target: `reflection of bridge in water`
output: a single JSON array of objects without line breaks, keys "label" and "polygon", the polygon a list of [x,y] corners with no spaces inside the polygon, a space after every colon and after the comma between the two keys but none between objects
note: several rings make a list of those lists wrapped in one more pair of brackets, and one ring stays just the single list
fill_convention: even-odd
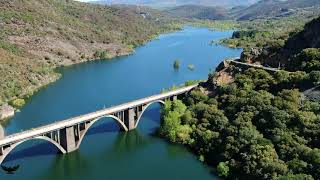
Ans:
[{"label": "reflection of bridge in water", "polygon": [[61,153],[68,153],[77,150],[80,146],[83,139],[90,127],[98,121],[107,117],[114,119],[119,125],[122,130],[127,131],[135,129],[138,125],[141,117],[145,110],[151,105],[155,103],[164,104],[164,101],[169,100],[174,100],[188,92],[198,85],[194,85],[172,91],[148,97],[127,103],[80,116],[69,119],[48,125],[41,127],[7,136],[0,140],[0,165],[9,153],[17,146],[29,140],[36,139],[46,140],[56,146]]},{"label": "reflection of bridge in water", "polygon": [[[111,141],[112,143],[106,146],[98,147],[96,146],[92,148],[102,148],[102,153],[98,155],[93,155],[93,157],[90,155],[85,155],[79,151],[76,151],[68,155],[58,156],[49,162],[49,168],[45,168],[47,170],[39,175],[40,179],[54,180],[61,179],[65,179],[67,174],[68,177],[73,176],[79,175],[79,172],[85,172],[92,167],[97,168],[96,170],[100,171],[104,171],[105,166],[100,167],[96,167],[97,161],[101,161],[108,162],[115,160],[119,161],[119,159],[126,159],[124,155],[134,151],[138,148],[143,148],[151,143],[149,137],[141,133],[137,129],[127,132],[121,132],[116,135],[114,140]],[[111,124],[104,124],[102,125],[107,126]]]}]

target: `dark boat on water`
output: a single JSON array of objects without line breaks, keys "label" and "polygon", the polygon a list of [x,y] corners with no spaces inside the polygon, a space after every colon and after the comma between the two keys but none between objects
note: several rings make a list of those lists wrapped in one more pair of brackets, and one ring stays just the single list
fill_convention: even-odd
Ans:
[{"label": "dark boat on water", "polygon": [[20,165],[16,165],[16,166],[9,167],[2,165],[1,164],[1,168],[9,174],[12,174],[19,169]]}]

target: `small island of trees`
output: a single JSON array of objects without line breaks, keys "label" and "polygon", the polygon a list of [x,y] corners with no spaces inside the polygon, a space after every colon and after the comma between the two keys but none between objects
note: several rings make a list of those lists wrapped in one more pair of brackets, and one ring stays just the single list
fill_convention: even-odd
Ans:
[{"label": "small island of trees", "polygon": [[174,69],[179,69],[181,64],[181,63],[179,59],[177,59],[175,60],[173,65]]}]

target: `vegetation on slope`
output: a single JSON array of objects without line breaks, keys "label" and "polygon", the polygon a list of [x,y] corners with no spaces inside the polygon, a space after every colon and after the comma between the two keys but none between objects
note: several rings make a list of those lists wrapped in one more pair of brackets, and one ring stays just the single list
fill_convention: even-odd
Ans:
[{"label": "vegetation on slope", "polygon": [[223,19],[243,21],[262,19],[269,19],[285,17],[291,16],[300,12],[304,12],[313,11],[320,8],[320,1],[316,0],[292,0],[288,1],[274,0],[261,0],[256,3],[249,6],[238,6],[228,9],[228,6],[209,6],[209,1],[206,5],[202,5],[198,3],[194,4],[177,6],[169,8],[163,11],[174,16],[195,19],[219,20]]},{"label": "vegetation on slope", "polygon": [[[188,7],[193,7],[195,13],[190,13],[189,8],[182,8],[176,7],[178,10],[177,16],[182,14],[185,17],[189,17],[189,19],[185,19],[186,22],[196,26],[201,26],[221,30],[236,30],[231,38],[223,39],[220,43],[236,48],[237,47],[245,48],[245,52],[250,48],[261,48],[267,45],[276,48],[281,47],[287,39],[291,33],[298,32],[302,29],[304,24],[317,17],[320,15],[320,5],[319,1],[304,1],[296,0],[284,2],[285,1],[269,0],[262,1],[247,8],[241,6],[230,9],[228,11],[222,10],[224,17],[229,18],[226,20],[214,20],[216,21],[209,20],[211,16],[215,16],[218,10],[212,7],[210,13],[205,13],[204,7],[198,6],[185,6]],[[240,21],[237,17],[240,17],[242,13],[248,13],[250,18],[244,19]],[[198,11],[202,12],[200,18],[198,15]],[[217,15],[214,19],[218,19]],[[278,11],[281,12],[279,15]],[[174,13],[175,8],[173,8]]]},{"label": "vegetation on slope", "polygon": [[246,8],[238,9],[240,10],[235,10],[231,12],[231,16],[238,20],[242,20],[263,19],[273,17],[283,17],[288,16],[297,12],[298,11],[303,11],[305,7],[306,8],[310,8],[316,6],[320,7],[320,1],[316,0],[291,0],[287,1],[275,0],[262,0]]},{"label": "vegetation on slope", "polygon": [[280,64],[282,68],[286,69],[290,71],[295,71],[302,70],[308,73],[319,69],[320,65],[319,63],[320,53],[319,49],[320,47],[320,39],[319,35],[320,23],[320,17],[315,19],[308,23],[302,31],[298,32],[291,33],[291,36],[284,42],[282,46],[275,46],[272,44],[265,47],[261,48],[261,52],[254,57],[247,57],[253,62],[259,62],[265,65],[270,66],[276,67]]},{"label": "vegetation on slope", "polygon": [[[20,96],[31,94],[38,88],[57,79],[59,75],[53,72],[53,68],[83,62],[94,59],[108,59],[115,56],[125,55],[131,53],[135,47],[144,43],[162,32],[173,30],[181,27],[181,23],[168,17],[166,13],[144,7],[132,6],[107,6],[88,4],[67,0],[32,0],[28,1],[18,0],[2,0],[0,4],[0,98],[0,104]],[[234,47],[248,47],[255,43],[261,46],[266,43],[256,43],[259,42],[268,42],[267,39],[279,39],[275,43],[281,44],[287,35],[275,33],[284,30],[288,32],[292,30],[288,26],[300,27],[303,22],[312,18],[314,10],[300,12],[305,15],[297,19],[301,15],[293,16],[289,21],[265,20],[252,22],[218,21],[203,21],[187,20],[183,22],[198,25],[202,25],[218,27],[222,29],[239,28],[250,32],[254,28],[259,30],[249,36],[243,35],[223,42]],[[224,10],[217,11],[217,8],[198,7],[203,10],[193,13],[197,18],[212,17],[218,15],[222,18],[226,16]],[[228,14],[238,12],[243,8],[233,8]],[[208,9],[214,8],[214,12],[208,13]],[[193,6],[185,6],[185,10]]]},{"label": "vegetation on slope", "polygon": [[186,5],[182,6],[178,6],[167,10],[165,12],[175,17],[179,17],[195,19],[200,19],[217,20],[221,20],[230,19],[230,18],[226,9],[222,7],[214,7],[195,5]]},{"label": "vegetation on slope", "polygon": [[[210,74],[207,82],[201,84],[198,89],[191,91],[182,101],[166,102],[162,110],[163,121],[159,130],[160,135],[172,142],[184,144],[200,157],[198,159],[216,167],[218,175],[231,179],[320,179],[320,143],[319,139],[320,111],[320,102],[307,100],[301,92],[320,83],[320,67],[316,65],[309,70],[297,65],[295,72],[280,71],[271,74],[261,69],[251,69],[233,72],[234,81],[225,85],[217,85],[215,81],[216,76],[214,73]],[[317,19],[306,25],[304,30],[289,38],[288,42],[297,44],[301,42],[297,36],[303,36],[305,32],[318,32],[317,27],[320,23]],[[313,60],[303,58],[307,63],[316,64],[320,62],[318,54],[320,46],[309,50],[311,44],[306,44],[300,52],[308,51],[307,56]],[[283,45],[279,51],[287,49],[288,45]],[[288,66],[292,61],[286,58]],[[314,39],[318,39],[318,33]]]},{"label": "vegetation on slope", "polygon": [[32,93],[36,89],[57,79],[58,75],[53,72],[53,68],[82,62],[95,59],[103,59],[128,54],[132,52],[132,48],[142,44],[154,37],[160,33],[172,30],[176,30],[179,26],[160,12],[134,7],[115,7],[87,4],[69,0],[2,0],[0,3],[0,104],[20,96]]},{"label": "vegetation on slope", "polygon": [[222,40],[221,43],[227,45],[231,47],[239,47],[247,49],[249,48],[256,47],[261,48],[265,46],[281,47],[288,38],[291,33],[298,32],[303,29],[303,27],[306,23],[320,15],[320,8],[313,8],[315,9],[303,10],[286,17],[260,19],[249,21],[234,21],[234,27],[239,30],[235,31],[232,37],[227,39]]}]

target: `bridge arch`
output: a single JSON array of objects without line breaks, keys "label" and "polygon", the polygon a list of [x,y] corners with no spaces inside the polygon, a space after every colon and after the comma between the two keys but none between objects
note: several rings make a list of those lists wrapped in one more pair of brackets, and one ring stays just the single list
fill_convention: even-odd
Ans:
[{"label": "bridge arch", "polygon": [[4,150],[3,154],[0,158],[0,164],[4,163],[3,162],[10,153],[18,146],[19,146],[19,145],[31,140],[35,140],[38,139],[46,141],[54,145],[59,151],[60,152],[65,155],[66,151],[60,144],[53,140],[48,137],[44,136],[38,136],[30,139],[28,139],[24,140],[16,143],[12,145],[8,148]]},{"label": "bridge arch", "polygon": [[104,118],[111,118],[115,120],[121,128],[122,128],[126,131],[128,131],[128,129],[124,123],[117,117],[113,115],[106,115],[95,119],[92,121],[87,125],[86,126],[84,131],[80,137],[78,142],[76,146],[76,148],[77,150],[80,146],[84,138],[88,131],[95,123]]},{"label": "bridge arch", "polygon": [[135,127],[136,129],[138,125],[140,121],[140,120],[146,109],[148,109],[148,107],[155,103],[157,103],[161,105],[164,105],[166,103],[162,100],[158,100],[151,102],[146,105],[143,110],[140,114],[135,125]]}]

